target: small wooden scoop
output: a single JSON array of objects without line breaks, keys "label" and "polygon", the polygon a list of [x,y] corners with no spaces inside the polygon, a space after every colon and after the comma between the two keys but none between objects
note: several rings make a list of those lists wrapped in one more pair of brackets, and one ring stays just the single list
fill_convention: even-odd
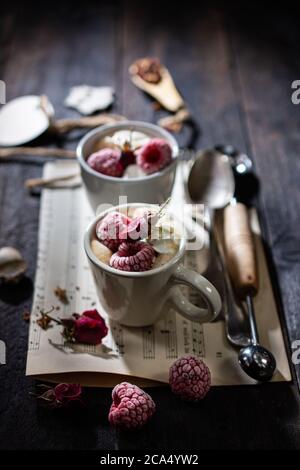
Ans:
[{"label": "small wooden scoop", "polygon": [[129,72],[132,82],[139,88],[150,95],[166,109],[171,112],[176,112],[186,106],[176,87],[171,75],[166,67],[159,62],[158,59],[146,58],[136,60],[129,68]]}]

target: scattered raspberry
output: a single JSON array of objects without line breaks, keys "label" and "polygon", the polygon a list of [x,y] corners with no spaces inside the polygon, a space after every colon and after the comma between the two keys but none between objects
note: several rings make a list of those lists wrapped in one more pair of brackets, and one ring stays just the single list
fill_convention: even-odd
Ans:
[{"label": "scattered raspberry", "polygon": [[166,141],[162,139],[157,138],[151,140],[140,149],[137,154],[137,163],[143,170],[147,174],[151,174],[161,170],[169,164],[172,158],[172,150],[170,146]]},{"label": "scattered raspberry", "polygon": [[180,395],[182,399],[189,401],[198,401],[204,398],[210,388],[211,382],[211,376],[210,371],[206,364],[199,358],[192,356],[186,356],[176,360],[170,368],[169,377],[169,382],[171,389],[175,394]]},{"label": "scattered raspberry", "polygon": [[135,385],[125,382],[124,382],[114,387],[112,394],[113,402],[111,406],[108,419],[110,423],[115,426],[120,426],[128,428],[135,428],[142,427],[151,418],[155,411],[155,404],[151,397],[144,391]]},{"label": "scattered raspberry", "polygon": [[132,220],[119,212],[114,211],[106,215],[103,219],[99,221],[96,227],[96,234],[99,240],[102,243],[113,252],[117,250],[121,242],[119,234],[125,230],[127,226]]},{"label": "scattered raspberry", "polygon": [[90,155],[87,160],[88,165],[94,170],[100,173],[108,176],[119,177],[123,176],[124,168],[121,162],[121,153],[119,150],[108,148],[104,148]]},{"label": "scattered raspberry", "polygon": [[119,247],[117,252],[113,254],[110,260],[110,265],[116,269],[124,271],[136,271],[134,272],[146,271],[152,268],[155,260],[155,252],[152,246],[144,242],[139,241],[137,242],[122,242]]},{"label": "scattered raspberry", "polygon": [[141,216],[134,217],[131,221],[126,227],[125,230],[120,233],[120,239],[125,240],[137,241],[146,238],[150,235],[151,231],[151,214],[150,210],[145,210]]}]

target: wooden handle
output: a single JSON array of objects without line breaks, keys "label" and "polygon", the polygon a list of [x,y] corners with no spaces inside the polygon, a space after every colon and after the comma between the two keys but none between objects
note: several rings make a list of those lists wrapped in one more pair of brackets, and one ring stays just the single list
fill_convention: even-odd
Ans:
[{"label": "wooden handle", "polygon": [[113,123],[125,120],[127,119],[123,116],[114,114],[107,114],[103,113],[94,116],[90,116],[73,119],[61,119],[53,121],[50,128],[55,132],[61,134],[69,132],[75,129],[84,128],[94,128],[101,125]]},{"label": "wooden handle", "polygon": [[258,287],[258,279],[256,265],[256,258],[254,244],[249,222],[247,209],[245,205],[238,203],[235,205],[229,205],[224,210],[224,238],[227,261],[227,265],[232,281],[239,296],[243,298],[248,294],[254,295],[257,291]]}]

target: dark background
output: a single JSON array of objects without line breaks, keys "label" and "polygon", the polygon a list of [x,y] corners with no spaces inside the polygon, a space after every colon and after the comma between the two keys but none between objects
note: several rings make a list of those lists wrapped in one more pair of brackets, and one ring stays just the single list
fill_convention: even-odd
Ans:
[{"label": "dark background", "polygon": [[[155,122],[164,113],[154,111],[150,101],[132,85],[128,77],[128,66],[136,58],[146,55],[158,56],[171,71],[201,130],[194,143],[196,148],[207,147],[220,143],[230,143],[249,153],[254,162],[261,184],[258,208],[275,289],[290,342],[300,338],[299,292],[300,270],[300,194],[299,127],[300,107],[291,103],[291,82],[300,78],[299,44],[300,32],[297,12],[287,2],[283,6],[263,7],[262,3],[210,4],[202,2],[197,8],[190,2],[183,2],[180,7],[174,2],[85,2],[79,7],[63,1],[51,4],[17,3],[9,1],[1,7],[0,28],[0,78],[7,83],[7,100],[25,94],[47,94],[54,105],[57,117],[77,116],[76,112],[66,109],[62,103],[70,86],[78,84],[113,85],[118,96],[113,110],[130,118]],[[66,414],[40,408],[28,392],[34,390],[34,381],[25,377],[28,325],[22,318],[23,307],[30,306],[36,259],[39,206],[39,197],[30,196],[22,185],[26,178],[40,176],[42,171],[42,159],[28,157],[13,163],[6,161],[0,163],[0,246],[11,245],[20,249],[29,263],[28,276],[16,291],[0,286],[0,338],[7,343],[7,366],[0,366],[0,448],[5,449],[143,449],[169,450],[213,448],[300,448],[300,404],[297,383],[269,384],[254,387],[214,388],[203,402],[197,405],[182,403],[165,387],[151,391],[159,409],[150,424],[137,433],[118,432],[110,428],[107,417],[110,401],[110,390],[89,390],[85,392],[88,406],[82,413]],[[79,135],[76,133],[55,144],[74,149]],[[190,142],[190,132],[186,129],[178,140],[183,147]],[[38,143],[48,144],[45,138]]]}]

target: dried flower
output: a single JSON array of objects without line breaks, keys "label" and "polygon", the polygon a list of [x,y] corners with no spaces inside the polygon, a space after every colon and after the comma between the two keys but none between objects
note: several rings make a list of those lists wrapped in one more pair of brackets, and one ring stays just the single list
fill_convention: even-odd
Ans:
[{"label": "dried flower", "polygon": [[60,324],[62,323],[58,320],[50,316],[49,313],[51,313],[54,309],[54,307],[52,307],[49,311],[45,312],[42,310],[40,311],[41,317],[36,320],[36,322],[42,329],[46,330],[51,327],[52,327],[52,324],[50,323],[54,322]]},{"label": "dried flower", "polygon": [[95,345],[100,344],[102,340],[108,333],[108,329],[103,318],[96,309],[84,311],[81,315],[74,313],[71,317],[63,319],[58,319],[54,318],[49,315],[54,309],[54,306],[49,312],[40,311],[41,317],[37,320],[37,324],[43,329],[46,330],[50,327],[52,322],[56,323],[63,326],[63,335],[66,341],[71,342],[76,342]]},{"label": "dried flower", "polygon": [[48,405],[55,408],[59,408],[67,406],[71,403],[78,402],[82,403],[81,398],[82,393],[82,389],[80,384],[70,384],[62,383],[57,385],[53,388],[45,385],[40,385],[47,390],[42,394],[37,396],[37,398],[49,403]]},{"label": "dried flower", "polygon": [[41,311],[41,317],[36,320],[36,322],[42,329],[46,330],[52,326],[51,324],[52,320],[48,315],[48,314]]},{"label": "dried flower", "polygon": [[107,335],[108,329],[106,325],[104,320],[96,309],[84,311],[81,315],[75,314],[70,319],[64,319],[60,322],[64,325],[64,330],[63,334],[67,341],[84,343],[96,345],[101,343],[103,338]]}]

